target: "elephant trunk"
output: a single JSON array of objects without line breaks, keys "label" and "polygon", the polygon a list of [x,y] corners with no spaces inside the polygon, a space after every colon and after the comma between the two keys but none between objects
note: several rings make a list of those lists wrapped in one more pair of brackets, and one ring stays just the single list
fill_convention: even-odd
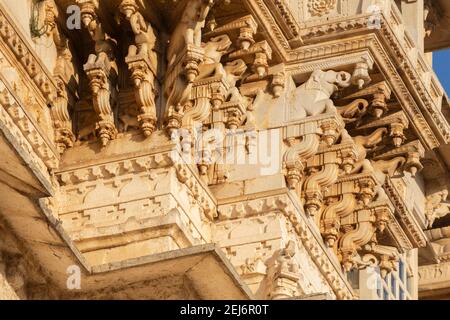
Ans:
[{"label": "elephant trunk", "polygon": [[340,87],[345,88],[350,86],[351,84],[351,76],[348,72],[340,71],[342,72],[337,72],[336,77],[336,84]]}]

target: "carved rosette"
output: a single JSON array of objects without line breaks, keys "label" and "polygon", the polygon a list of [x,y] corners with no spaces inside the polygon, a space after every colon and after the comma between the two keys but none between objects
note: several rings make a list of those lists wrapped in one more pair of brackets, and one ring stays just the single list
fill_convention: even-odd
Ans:
[{"label": "carved rosette", "polygon": [[312,16],[316,16],[320,17],[324,15],[329,14],[336,6],[337,0],[309,0],[308,3],[308,9]]}]

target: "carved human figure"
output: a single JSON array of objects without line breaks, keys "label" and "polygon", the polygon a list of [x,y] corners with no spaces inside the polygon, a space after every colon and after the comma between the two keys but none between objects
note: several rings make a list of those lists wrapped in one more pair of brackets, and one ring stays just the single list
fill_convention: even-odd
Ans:
[{"label": "carved human figure", "polygon": [[293,118],[303,118],[307,116],[313,116],[324,113],[336,113],[337,111],[333,102],[330,98],[333,93],[337,91],[340,87],[344,88],[350,86],[351,82],[351,76],[348,72],[343,72],[315,70],[307,81],[296,89],[294,95],[295,106],[291,112]]},{"label": "carved human figure", "polygon": [[181,18],[178,24],[172,34],[167,54],[167,59],[170,66],[175,61],[178,53],[182,52],[185,47],[189,45],[193,45],[199,47],[201,46],[201,31],[205,24],[206,18],[215,0],[191,0],[187,2]]},{"label": "carved human figure", "polygon": [[448,196],[448,189],[444,189],[431,194],[431,195],[427,196],[426,209],[427,227],[431,227],[436,219],[441,218],[449,214],[450,214],[450,203],[445,202]]}]

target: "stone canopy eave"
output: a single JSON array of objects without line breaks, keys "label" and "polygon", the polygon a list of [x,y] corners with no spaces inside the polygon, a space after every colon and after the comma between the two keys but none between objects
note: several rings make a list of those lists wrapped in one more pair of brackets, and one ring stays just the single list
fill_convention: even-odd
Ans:
[{"label": "stone canopy eave", "polygon": [[[444,90],[438,81],[432,70],[428,65],[428,71],[431,75],[431,81],[425,85],[423,77],[419,74],[418,69],[410,60],[404,48],[399,44],[395,34],[383,12],[381,24],[381,29],[367,29],[367,22],[368,16],[364,14],[358,16],[350,23],[344,18],[334,19],[318,25],[310,26],[302,29],[303,46],[289,51],[289,59],[286,65],[287,72],[298,77],[299,74],[311,72],[315,68],[324,68],[323,60],[333,60],[334,56],[350,53],[361,52],[361,55],[368,52],[388,83],[406,111],[417,133],[427,150],[431,150],[449,142],[450,136],[450,128],[441,109],[440,98],[432,98],[429,92],[434,91],[444,99]],[[326,64],[325,68],[334,68],[349,63],[343,59],[339,62],[337,58],[335,62]],[[418,57],[422,66],[427,64],[422,58]],[[391,61],[395,61],[401,68],[394,67]],[[302,59],[302,63],[294,62]],[[442,106],[445,108],[445,102]]]},{"label": "stone canopy eave", "polygon": [[[118,262],[105,264],[91,267],[91,273],[85,283],[87,287],[92,290],[100,289],[103,284],[115,283],[115,286],[119,286],[157,278],[163,278],[168,276],[181,275],[186,276],[201,299],[210,299],[253,300],[254,297],[247,285],[242,281],[232,265],[225,256],[221,249],[214,244],[207,244],[198,246],[130,259]],[[122,283],[117,279],[126,279],[126,282]],[[204,277],[206,273],[209,277]]]}]

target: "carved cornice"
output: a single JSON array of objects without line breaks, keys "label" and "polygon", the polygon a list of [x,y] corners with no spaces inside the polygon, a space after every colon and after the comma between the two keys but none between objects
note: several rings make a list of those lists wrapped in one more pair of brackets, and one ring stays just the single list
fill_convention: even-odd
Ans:
[{"label": "carved cornice", "polygon": [[278,23],[270,9],[266,5],[265,0],[243,0],[249,10],[255,17],[259,18],[258,24],[266,30],[266,34],[271,38],[266,40],[268,40],[272,48],[282,59],[282,61],[286,61],[288,57],[288,52],[291,48],[288,40],[284,34],[283,30],[279,27]]},{"label": "carved cornice", "polygon": [[72,187],[84,189],[83,183],[89,181],[95,181],[99,179],[109,179],[119,177],[126,174],[138,174],[149,170],[174,166],[177,176],[179,182],[185,184],[191,191],[195,200],[202,209],[207,217],[212,220],[217,214],[215,200],[210,192],[202,183],[196,174],[193,172],[191,167],[183,163],[181,158],[176,151],[172,151],[133,158],[128,158],[124,160],[119,160],[115,162],[110,162],[78,168],[59,171],[55,173],[61,187]]},{"label": "carved cornice", "polygon": [[[432,149],[439,146],[439,140],[446,142],[450,141],[450,126],[444,117],[436,103],[440,99],[432,99],[430,92],[433,87],[428,88],[418,70],[409,59],[406,51],[395,34],[389,21],[383,14],[381,21],[381,29],[370,30],[367,26],[367,15],[351,19],[345,18],[306,29],[303,35],[304,39],[311,39],[310,43],[320,41],[322,34],[327,36],[318,44],[311,44],[290,52],[291,60],[301,59],[302,56],[310,57],[312,53],[316,55],[316,59],[322,59],[332,54],[349,52],[368,48],[375,57],[380,68],[388,74],[387,78],[401,102],[403,107],[418,130],[422,134],[428,148]],[[441,137],[438,141],[422,114],[422,109],[434,122]],[[358,32],[367,34],[356,38],[352,38],[342,41],[342,33]],[[330,40],[336,37],[338,32],[341,39],[338,41]],[[402,74],[398,73],[399,68],[395,66],[401,66]],[[323,45],[329,37],[330,43]],[[403,78],[407,80],[407,85],[403,82]],[[387,54],[387,50],[391,50],[391,54]],[[412,86],[413,91],[406,85]],[[381,41],[387,44],[381,44]]]},{"label": "carved cornice", "polygon": [[390,178],[387,178],[383,186],[384,189],[394,205],[399,219],[401,224],[404,226],[405,230],[413,243],[415,247],[425,247],[427,244],[427,239],[420,225],[409,211],[406,204],[395,188]]},{"label": "carved cornice", "polygon": [[24,103],[17,97],[1,73],[0,75],[0,120],[2,123],[1,127],[5,135],[9,136],[9,138],[14,139],[21,148],[20,152],[24,152],[27,154],[21,155],[26,159],[30,159],[28,165],[34,169],[35,173],[48,190],[53,190],[53,181],[48,171],[59,167],[59,155],[57,151],[48,141],[46,137],[35,124],[33,120],[24,107]]},{"label": "carved cornice", "polygon": [[299,26],[296,21],[292,13],[285,0],[265,0],[266,5],[270,8],[272,13],[279,19],[277,20],[287,35],[289,40],[297,40],[300,44],[301,42]]},{"label": "carved cornice", "polygon": [[57,87],[55,82],[52,76],[26,40],[24,35],[20,33],[20,28],[17,27],[1,3],[0,4],[0,39],[4,41],[14,54],[18,61],[22,66],[40,91],[42,95],[48,103],[52,103],[56,97]]}]

